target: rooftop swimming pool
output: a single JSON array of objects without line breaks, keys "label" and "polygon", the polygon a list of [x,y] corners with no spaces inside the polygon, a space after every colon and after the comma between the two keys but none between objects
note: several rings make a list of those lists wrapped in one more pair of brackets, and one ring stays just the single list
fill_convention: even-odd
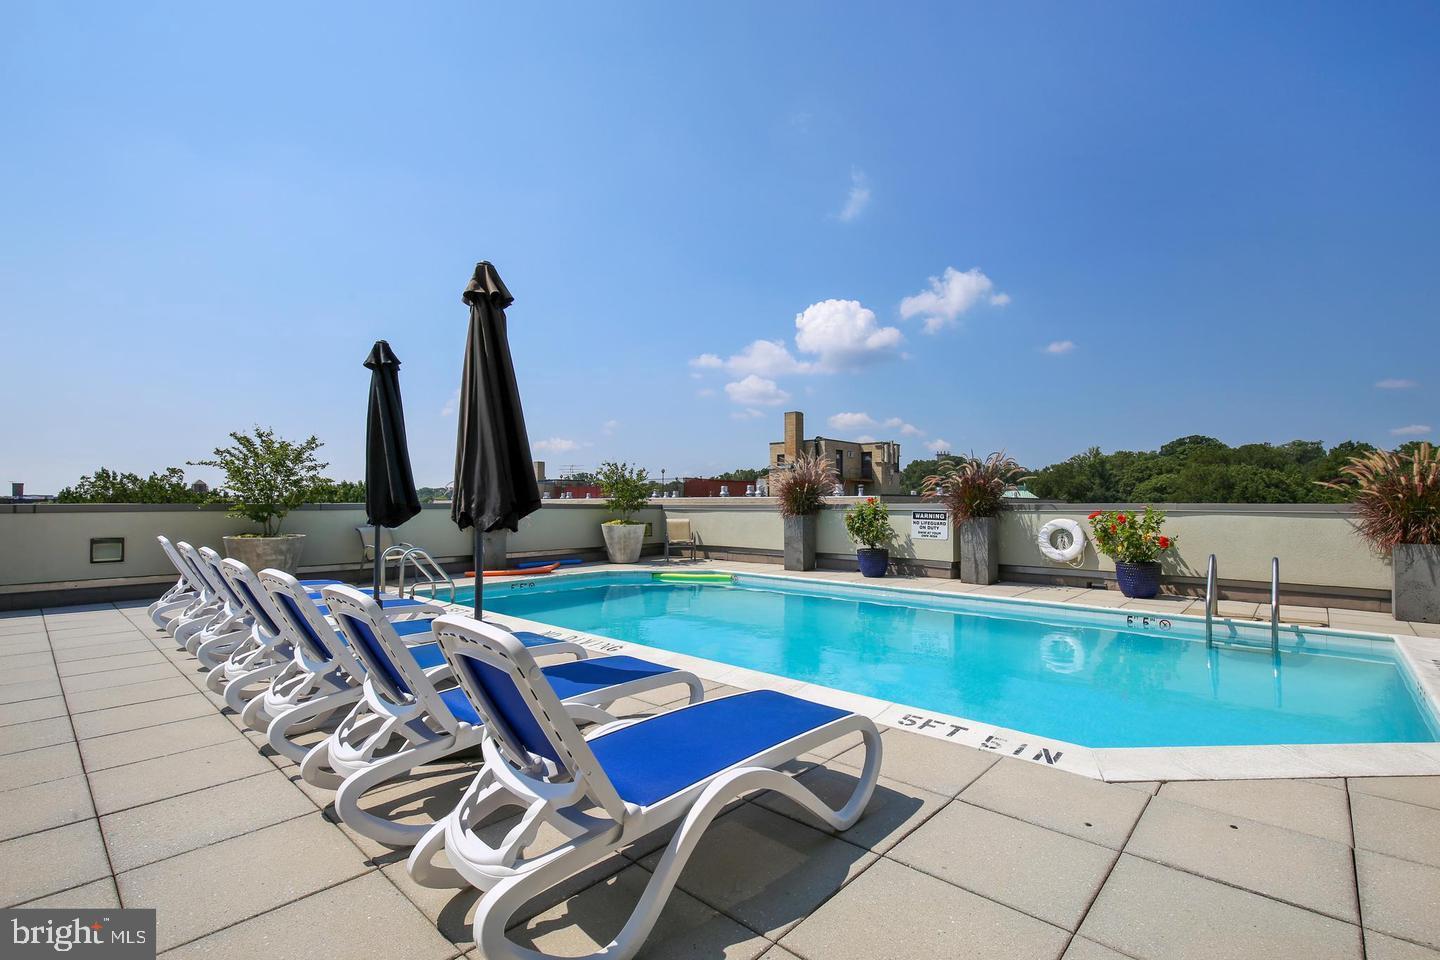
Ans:
[{"label": "rooftop swimming pool", "polygon": [[[1224,642],[1207,649],[1198,621],[1119,611],[1087,611],[1018,602],[742,575],[730,583],[658,583],[647,573],[580,575],[485,585],[485,608],[497,613],[673,651],[1094,747],[1416,742],[1440,740],[1435,720],[1412,692],[1413,684],[1390,641],[1323,630],[1284,629],[1278,658],[1270,652],[1268,625],[1216,627]],[[473,602],[473,590],[465,588],[456,602]]]}]

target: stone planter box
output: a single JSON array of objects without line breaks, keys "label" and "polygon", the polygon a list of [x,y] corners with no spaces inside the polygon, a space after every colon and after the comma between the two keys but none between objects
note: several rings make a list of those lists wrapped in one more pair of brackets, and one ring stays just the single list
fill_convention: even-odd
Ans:
[{"label": "stone planter box", "polygon": [[1393,581],[1392,606],[1395,619],[1440,624],[1440,545],[1397,545],[1392,552],[1392,571]]},{"label": "stone planter box", "polygon": [[249,537],[229,536],[223,537],[226,555],[245,564],[257,573],[262,570],[272,568],[293,574],[297,571],[306,538],[304,534],[288,534],[274,537]]},{"label": "stone planter box", "polygon": [[983,517],[963,521],[958,528],[960,555],[960,578],[964,583],[992,584],[998,581],[999,556],[999,517]]},{"label": "stone planter box", "polygon": [[635,563],[639,558],[642,550],[645,528],[644,524],[607,524],[601,524],[602,535],[604,539],[608,557],[612,563]]},{"label": "stone planter box", "polygon": [[784,569],[794,571],[810,571],[816,569],[816,549],[818,525],[818,515],[812,515],[785,517],[783,522],[784,536]]}]

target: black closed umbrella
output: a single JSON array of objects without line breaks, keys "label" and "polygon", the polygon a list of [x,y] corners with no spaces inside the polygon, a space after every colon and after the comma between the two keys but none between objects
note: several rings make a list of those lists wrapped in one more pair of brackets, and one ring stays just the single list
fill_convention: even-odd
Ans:
[{"label": "black closed umbrella", "polygon": [[421,511],[408,452],[398,374],[400,362],[386,341],[378,340],[363,364],[372,371],[367,426],[366,476],[366,500],[367,518],[374,527],[374,584],[376,601],[383,606],[380,588],[382,561],[381,527],[394,528],[406,522]]},{"label": "black closed umbrella", "polygon": [[514,300],[490,262],[479,262],[461,298],[471,308],[460,401],[452,518],[460,529],[474,528],[475,617],[482,616],[483,568],[483,533],[503,529],[516,532],[520,520],[541,506],[508,340],[505,310]]}]

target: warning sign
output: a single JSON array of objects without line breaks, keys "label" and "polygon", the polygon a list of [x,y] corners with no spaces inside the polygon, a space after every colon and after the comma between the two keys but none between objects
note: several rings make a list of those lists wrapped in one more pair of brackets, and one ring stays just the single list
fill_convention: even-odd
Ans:
[{"label": "warning sign", "polygon": [[948,540],[950,527],[948,511],[912,511],[912,538],[916,540]]}]

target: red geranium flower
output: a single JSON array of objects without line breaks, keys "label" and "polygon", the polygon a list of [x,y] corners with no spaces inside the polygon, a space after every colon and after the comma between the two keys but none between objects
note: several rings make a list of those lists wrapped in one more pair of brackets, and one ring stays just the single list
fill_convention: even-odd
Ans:
[{"label": "red geranium flower", "polygon": [[1118,523],[1123,524],[1125,523],[1127,519],[1125,514],[1122,513],[1117,516]]},{"label": "red geranium flower", "polygon": [[1092,521],[1101,515],[1101,511],[1095,511],[1088,515],[1088,520]]},{"label": "red geranium flower", "polygon": [[1168,549],[1170,545],[1170,538],[1162,535],[1158,539],[1158,543],[1161,549]]},{"label": "red geranium flower", "polygon": [[1112,533],[1116,533],[1117,532],[1117,528],[1115,524],[1111,524],[1110,528],[1110,532]]}]

